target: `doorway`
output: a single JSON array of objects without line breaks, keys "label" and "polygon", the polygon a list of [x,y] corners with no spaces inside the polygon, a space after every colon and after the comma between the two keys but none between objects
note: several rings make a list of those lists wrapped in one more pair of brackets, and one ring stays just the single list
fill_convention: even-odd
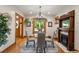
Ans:
[{"label": "doorway", "polygon": [[23,20],[24,18],[20,15],[17,13],[16,14],[16,37],[23,37]]}]

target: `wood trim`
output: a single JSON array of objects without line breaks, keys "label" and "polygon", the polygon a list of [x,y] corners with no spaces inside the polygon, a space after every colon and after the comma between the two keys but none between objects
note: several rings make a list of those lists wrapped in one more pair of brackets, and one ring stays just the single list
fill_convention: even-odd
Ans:
[{"label": "wood trim", "polygon": [[[16,37],[19,37],[20,35],[20,24],[19,25],[18,29],[15,28],[16,32],[14,33],[16,33]],[[19,21],[19,17],[18,20],[16,17],[20,14],[16,13],[15,14],[15,23],[16,25],[16,20],[20,23],[20,19]]]},{"label": "wood trim", "polygon": [[59,20],[63,20],[70,17],[74,17],[74,14],[75,10],[73,10],[69,12],[68,13],[61,16],[60,16]]},{"label": "wood trim", "polygon": [[[60,15],[59,24],[59,28],[62,28],[62,21],[67,19],[67,17],[70,21],[70,27],[68,33],[68,41],[67,44],[68,42],[67,49],[71,51],[72,50],[74,50],[74,36],[75,26],[74,28],[75,24],[74,25],[75,21],[75,17],[74,19],[75,15],[75,10],[73,10],[69,12],[68,13],[61,16]],[[61,31],[63,30],[58,30],[58,40],[60,43],[60,31]]]},{"label": "wood trim", "polygon": [[[19,28],[18,31],[19,31],[18,35],[19,34],[18,36],[16,35],[17,37],[23,37],[23,29],[24,29],[24,26],[23,25],[24,25],[24,17],[17,13],[15,13],[15,19],[19,21]],[[22,31],[21,30],[22,33],[21,36],[20,36],[20,26],[22,24]],[[16,18],[17,15],[20,17],[18,19]],[[20,19],[23,19],[21,20],[22,22],[20,22]],[[17,29],[16,30],[17,30]],[[17,34],[17,33],[16,34]]]},{"label": "wood trim", "polygon": [[34,34],[34,19],[32,17],[32,34]]},{"label": "wood trim", "polygon": [[44,22],[45,20],[44,25],[44,31],[46,34],[46,18],[43,19],[45,19]]},{"label": "wood trim", "polygon": [[[32,18],[32,34],[34,34],[34,18]],[[46,18],[44,18],[44,26],[45,24],[44,29],[45,34],[46,32]]]}]

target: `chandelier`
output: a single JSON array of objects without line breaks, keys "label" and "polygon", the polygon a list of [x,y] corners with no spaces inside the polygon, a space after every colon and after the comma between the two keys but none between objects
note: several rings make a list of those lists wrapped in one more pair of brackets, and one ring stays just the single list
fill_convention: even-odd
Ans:
[{"label": "chandelier", "polygon": [[39,6],[39,10],[37,18],[39,18],[37,19],[43,18],[41,10],[42,6]]}]

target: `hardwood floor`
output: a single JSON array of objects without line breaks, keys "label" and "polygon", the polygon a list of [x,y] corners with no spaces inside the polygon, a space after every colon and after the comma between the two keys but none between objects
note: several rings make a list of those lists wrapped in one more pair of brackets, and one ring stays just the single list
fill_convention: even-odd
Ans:
[{"label": "hardwood floor", "polygon": [[[27,40],[25,36],[25,38],[16,38],[16,43],[11,46],[2,52],[5,53],[20,53],[20,48],[21,50],[20,46],[21,48]],[[58,49],[59,54],[60,53],[64,53],[64,52],[61,48],[57,47]],[[71,54],[72,52],[75,53],[79,53],[79,51],[70,51]],[[56,39],[55,39],[56,41],[58,40]]]},{"label": "hardwood floor", "polygon": [[26,41],[26,38],[16,38],[16,43],[11,46],[10,47],[3,51],[3,53],[20,53],[20,46],[21,48]]}]

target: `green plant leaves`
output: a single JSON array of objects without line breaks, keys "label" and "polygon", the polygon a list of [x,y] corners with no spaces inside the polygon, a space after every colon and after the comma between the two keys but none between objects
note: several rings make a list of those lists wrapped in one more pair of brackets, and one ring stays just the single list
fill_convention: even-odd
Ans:
[{"label": "green plant leaves", "polygon": [[34,22],[34,28],[36,28],[42,30],[44,27],[44,22],[41,18],[40,20],[35,19]]},{"label": "green plant leaves", "polygon": [[3,46],[1,45],[6,44],[8,36],[7,34],[10,34],[11,28],[10,30],[7,24],[9,20],[10,19],[6,16],[0,15],[0,46]]}]

